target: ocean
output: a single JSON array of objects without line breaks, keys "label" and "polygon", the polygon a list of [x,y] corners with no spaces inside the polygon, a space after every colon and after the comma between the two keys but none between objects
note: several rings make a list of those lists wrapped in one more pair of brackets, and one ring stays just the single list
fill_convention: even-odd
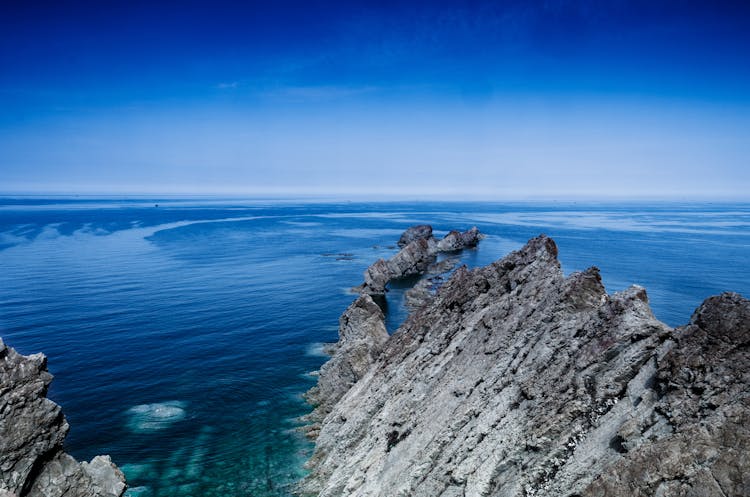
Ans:
[{"label": "ocean", "polygon": [[[310,410],[301,396],[316,380],[310,374],[325,361],[320,344],[337,340],[337,319],[354,298],[348,289],[362,282],[362,273],[375,259],[393,256],[400,233],[411,224],[430,223],[438,235],[476,225],[487,235],[477,249],[462,252],[461,262],[471,267],[489,264],[543,232],[555,238],[565,273],[598,265],[609,293],[637,284],[646,287],[655,316],[672,326],[684,324],[705,297],[729,290],[750,296],[750,203],[550,203],[406,202],[376,203],[333,201],[253,200],[206,198],[0,198],[0,337],[23,354],[45,352],[54,378],[48,396],[61,405],[71,426],[65,449],[80,460],[108,453],[129,478],[129,496],[288,496],[313,446],[298,434],[299,418]],[[392,332],[407,315],[403,300],[406,285],[395,285],[388,295],[387,325]]]}]

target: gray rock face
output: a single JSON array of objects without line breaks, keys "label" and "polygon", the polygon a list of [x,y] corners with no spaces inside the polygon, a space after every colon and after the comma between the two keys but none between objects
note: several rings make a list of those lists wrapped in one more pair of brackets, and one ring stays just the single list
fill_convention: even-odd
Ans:
[{"label": "gray rock face", "polygon": [[424,273],[434,260],[437,252],[434,247],[436,243],[433,238],[427,239],[421,238],[411,242],[403,248],[393,257],[387,261],[380,259],[373,264],[365,271],[363,284],[354,290],[371,295],[385,295],[387,283],[393,280]]},{"label": "gray rock face", "polygon": [[465,232],[452,231],[447,234],[443,239],[439,241],[437,246],[439,251],[454,251],[469,247],[475,247],[479,242],[482,236],[476,227],[473,227]]},{"label": "gray rock face", "polygon": [[464,248],[476,246],[482,236],[478,229],[474,227],[463,233],[452,231],[443,239],[438,242],[432,236],[432,227],[428,225],[419,225],[408,228],[402,235],[399,241],[399,247],[404,243],[403,248],[389,260],[380,259],[371,265],[364,273],[364,283],[353,290],[375,296],[383,296],[387,291],[386,286],[390,281],[411,276],[425,274],[436,260],[436,256],[439,252],[460,250]]},{"label": "gray rock face", "polygon": [[611,296],[606,293],[596,268],[563,277],[554,241],[542,235],[501,260],[473,271],[461,268],[383,344],[379,356],[370,348],[371,365],[331,404],[317,428],[316,450],[309,462],[310,475],[300,484],[300,494],[321,496],[413,496],[418,497],[487,496],[730,496],[750,495],[750,415],[750,301],[732,293],[706,299],[687,326],[673,330],[653,317],[645,290],[636,286]]},{"label": "gray rock face", "polygon": [[[617,435],[624,456],[585,490],[585,496],[615,496],[645,495],[676,496],[750,496],[750,348],[750,302],[735,293],[725,293],[708,299],[697,309],[688,325],[676,329],[664,354],[656,359],[653,387],[657,395],[649,407],[652,411],[651,419],[634,418],[620,428]],[[662,426],[660,436],[650,443],[646,439],[654,419]]]},{"label": "gray rock face", "polygon": [[318,373],[318,384],[305,394],[306,400],[316,407],[307,418],[309,424],[304,431],[309,435],[316,436],[320,422],[329,413],[332,407],[366,372],[382,351],[383,346],[389,336],[386,330],[382,311],[369,295],[363,294],[351,304],[339,319],[339,342],[326,350],[331,356]]},{"label": "gray rock face", "polygon": [[419,280],[415,285],[404,293],[405,302],[406,306],[410,311],[414,311],[432,301],[435,295],[437,290],[446,280],[450,271],[454,269],[459,262],[459,258],[448,258],[432,264],[428,267],[424,277]]},{"label": "gray rock face", "polygon": [[120,497],[126,489],[124,476],[107,456],[97,456],[89,463],[79,463],[63,452],[62,445],[69,428],[59,406],[45,397],[48,386],[52,379],[46,368],[46,358],[41,354],[24,356],[5,346],[0,339],[0,494],[35,497]]},{"label": "gray rock face", "polygon": [[421,239],[427,239],[432,238],[432,226],[428,225],[416,225],[407,229],[401,236],[398,242],[398,247],[403,247],[416,240]]}]

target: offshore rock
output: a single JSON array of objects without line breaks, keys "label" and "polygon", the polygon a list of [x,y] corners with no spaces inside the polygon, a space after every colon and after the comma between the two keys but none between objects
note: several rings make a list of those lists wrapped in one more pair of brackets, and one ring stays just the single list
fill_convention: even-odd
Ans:
[{"label": "offshore rock", "polygon": [[409,227],[401,236],[398,242],[398,247],[403,247],[416,240],[421,239],[427,239],[432,238],[433,235],[432,230],[433,232],[432,226],[428,225],[414,225],[416,226]]},{"label": "offshore rock", "polygon": [[471,229],[464,232],[454,231],[449,232],[443,239],[439,241],[437,247],[439,251],[455,251],[470,247],[474,247],[478,244],[482,237],[477,227],[472,227]]},{"label": "offshore rock", "polygon": [[358,292],[371,295],[384,295],[386,291],[386,285],[393,280],[421,274],[435,261],[436,253],[434,239],[417,239],[408,244],[393,257],[387,261],[380,259],[373,264],[365,271],[363,284],[359,287],[355,288]]},{"label": "offshore rock", "polygon": [[482,269],[458,268],[430,302],[416,310],[390,338],[355,382],[347,381],[336,393],[337,400],[326,405],[327,414],[315,427],[316,449],[308,464],[311,473],[300,483],[299,493],[318,496],[511,497],[534,496],[750,496],[750,301],[731,293],[707,299],[684,328],[672,329],[654,318],[644,289],[636,286],[608,296],[596,268],[564,277],[557,259],[557,246],[544,235],[529,241],[525,247]]},{"label": "offshore rock", "polygon": [[62,446],[69,427],[59,406],[45,397],[52,378],[46,367],[46,358],[41,354],[24,356],[5,346],[0,339],[0,495],[26,497],[120,497],[126,489],[124,475],[111,461],[108,456],[97,456],[89,463],[80,463],[64,452]]},{"label": "offshore rock", "polygon": [[399,245],[405,244],[401,250],[389,260],[380,259],[367,268],[364,274],[364,283],[352,290],[357,292],[374,296],[383,296],[387,291],[386,286],[390,281],[426,273],[436,260],[436,256],[440,252],[460,250],[464,248],[476,246],[482,237],[478,229],[474,227],[465,232],[452,231],[443,239],[438,242],[432,235],[432,227],[428,225],[417,225],[409,228],[400,236]]}]

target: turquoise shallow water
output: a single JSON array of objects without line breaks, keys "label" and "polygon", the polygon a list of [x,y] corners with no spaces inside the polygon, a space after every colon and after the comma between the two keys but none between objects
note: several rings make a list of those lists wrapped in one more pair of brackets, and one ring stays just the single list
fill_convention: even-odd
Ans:
[{"label": "turquoise shallow water", "polygon": [[[398,235],[411,224],[427,221],[439,232],[476,225],[488,235],[477,250],[465,251],[461,260],[471,266],[484,265],[521,246],[529,238],[544,232],[556,238],[565,272],[599,266],[607,289],[616,292],[635,282],[647,288],[656,316],[671,325],[683,324],[703,298],[730,289],[750,296],[750,204],[601,204],[381,203],[249,201],[218,199],[0,199],[0,337],[23,353],[46,352],[54,379],[49,396],[62,405],[72,427],[66,448],[81,460],[106,452],[126,471],[135,496],[284,496],[303,473],[302,464],[312,447],[295,432],[296,418],[308,411],[300,395],[314,383],[308,373],[323,363],[318,344],[336,340],[338,317],[354,297],[346,289],[361,282],[362,271],[375,259],[392,255]],[[388,326],[393,331],[405,317],[401,286],[388,296]]]}]

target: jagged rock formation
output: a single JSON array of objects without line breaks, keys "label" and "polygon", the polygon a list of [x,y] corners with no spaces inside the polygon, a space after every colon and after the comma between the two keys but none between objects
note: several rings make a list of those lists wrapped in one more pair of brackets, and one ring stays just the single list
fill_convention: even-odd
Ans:
[{"label": "jagged rock formation", "polygon": [[432,238],[433,234],[432,226],[428,225],[414,225],[416,226],[409,227],[401,236],[398,242],[398,246],[402,248],[414,241],[420,239],[428,239]]},{"label": "jagged rock formation", "polygon": [[[544,496],[590,497],[617,496],[750,496],[750,301],[731,293],[707,299],[684,328],[672,329],[654,318],[644,289],[636,286],[617,294],[607,295],[596,268],[563,277],[554,241],[541,235],[519,250],[486,267],[473,270],[459,267],[429,303],[415,311],[392,336],[369,351],[357,351],[372,363],[344,393],[337,389],[336,401],[325,404],[327,413],[311,435],[317,435],[315,452],[308,463],[311,473],[300,485],[301,495],[330,496],[497,497]],[[323,367],[319,380],[331,383],[335,369]],[[378,328],[374,308],[368,319],[368,329]]]},{"label": "jagged rock formation", "polygon": [[46,357],[41,354],[25,356],[8,347],[0,339],[0,497],[120,497],[126,489],[124,475],[111,461],[108,456],[97,456],[89,463],[80,463],[64,452],[62,446],[69,427],[59,406],[45,397],[52,375],[46,370]]},{"label": "jagged rock formation", "polygon": [[[676,329],[665,352],[656,362],[653,391],[647,408],[657,414],[649,418],[637,415],[644,409],[634,409],[634,416],[619,429],[615,439],[624,455],[587,489],[585,495],[614,497],[635,495],[738,496],[750,495],[750,359],[750,302],[735,293],[725,293],[706,300],[695,312],[687,326]],[[662,425],[663,435],[651,443],[644,439],[655,416]]]},{"label": "jagged rock formation", "polygon": [[384,316],[380,308],[369,295],[363,294],[349,306],[339,319],[339,341],[326,350],[331,356],[318,373],[318,384],[305,394],[306,399],[317,408],[306,417],[307,425],[305,431],[309,436],[315,436],[321,422],[335,404],[365,373],[378,356],[389,337],[385,327]]},{"label": "jagged rock formation", "polygon": [[453,251],[460,250],[467,247],[475,247],[479,242],[482,236],[476,227],[473,227],[464,233],[454,230],[448,233],[443,239],[439,241],[437,247],[439,251]]},{"label": "jagged rock formation", "polygon": [[397,254],[387,261],[380,259],[367,268],[364,274],[364,283],[353,289],[359,293],[368,294],[372,296],[383,296],[387,291],[386,286],[390,281],[411,276],[424,274],[436,260],[438,252],[452,252],[477,245],[482,236],[477,228],[473,227],[465,232],[451,231],[442,240],[438,241],[432,236],[432,227],[428,225],[417,225],[409,228],[402,234],[398,244],[403,247]]},{"label": "jagged rock formation", "polygon": [[380,259],[367,268],[364,274],[364,283],[354,290],[364,294],[383,296],[386,292],[386,285],[392,280],[421,274],[425,272],[430,264],[434,262],[437,251],[434,239],[418,239],[408,244],[389,260]]}]

